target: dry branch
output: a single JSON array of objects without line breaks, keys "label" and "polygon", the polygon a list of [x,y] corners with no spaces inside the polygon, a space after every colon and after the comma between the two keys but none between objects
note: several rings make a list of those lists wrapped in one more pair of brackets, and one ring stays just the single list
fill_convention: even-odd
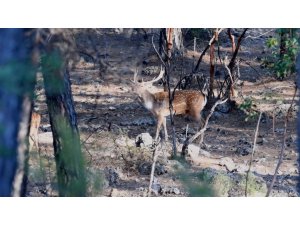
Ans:
[{"label": "dry branch", "polygon": [[271,192],[276,179],[279,168],[283,160],[283,155],[286,145],[286,141],[287,125],[288,121],[292,108],[295,98],[297,91],[297,87],[296,85],[292,101],[289,108],[288,107],[288,112],[287,110],[284,126],[284,130],[282,144],[280,153],[277,165],[274,173],[273,178],[267,192],[266,197],[270,197],[269,196]]},{"label": "dry branch", "polygon": [[231,30],[232,29],[228,28],[227,32],[231,42],[232,46],[232,53],[234,53],[236,48],[234,37],[231,32]]},{"label": "dry branch", "polygon": [[187,148],[188,150],[188,145],[194,141],[197,138],[205,132],[207,128],[208,122],[210,118],[215,110],[216,107],[221,104],[225,103],[228,99],[223,100],[219,99],[219,100],[215,102],[215,103],[212,107],[210,111],[210,112],[206,118],[205,122],[202,129],[195,134],[195,135],[190,138],[186,138],[183,145],[182,150],[181,156],[183,156],[183,158],[186,154]]},{"label": "dry branch", "polygon": [[253,159],[256,145],[257,138],[260,122],[262,114],[262,112],[260,112],[259,117],[258,119],[256,128],[254,137],[253,146],[252,152],[249,164],[249,168],[247,172],[246,179],[245,195],[247,197],[248,184],[249,174],[250,172]]},{"label": "dry branch", "polygon": [[154,177],[155,167],[158,155],[158,145],[159,145],[158,143],[155,147],[153,154],[153,161],[151,170],[150,179],[149,186],[148,195],[150,198],[152,191],[152,186]]}]

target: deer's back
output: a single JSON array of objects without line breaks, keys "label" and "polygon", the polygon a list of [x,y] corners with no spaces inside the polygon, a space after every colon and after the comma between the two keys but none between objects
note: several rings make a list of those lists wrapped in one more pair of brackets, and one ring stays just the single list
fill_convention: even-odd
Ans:
[{"label": "deer's back", "polygon": [[[201,111],[205,105],[206,104],[206,100],[204,95],[200,92],[195,90],[179,90],[175,92],[175,94],[173,102],[173,108],[175,112],[175,114],[187,114],[191,111]],[[166,116],[169,115],[169,97],[168,92],[159,92],[154,94],[155,102],[157,103],[156,106],[156,111],[158,111]]]}]

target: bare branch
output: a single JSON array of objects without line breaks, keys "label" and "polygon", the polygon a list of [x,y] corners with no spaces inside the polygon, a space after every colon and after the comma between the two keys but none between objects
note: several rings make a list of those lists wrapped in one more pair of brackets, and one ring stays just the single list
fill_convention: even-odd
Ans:
[{"label": "bare branch", "polygon": [[270,29],[270,30],[257,36],[253,36],[249,35],[244,38],[246,39],[256,39],[263,36],[267,35],[269,33],[274,31],[276,29]]},{"label": "bare branch", "polygon": [[156,48],[154,42],[154,36],[152,36],[152,44],[155,51],[161,62],[164,66],[165,68],[166,66],[166,65],[164,61],[159,53]]},{"label": "bare branch", "polygon": [[247,172],[246,179],[245,195],[247,198],[248,183],[249,175],[251,168],[251,167],[253,160],[256,144],[258,132],[261,118],[262,114],[262,112],[260,112],[259,117],[258,119],[256,128],[254,137],[253,146],[252,152],[249,164],[249,168]]},{"label": "bare branch", "polygon": [[277,165],[274,173],[273,178],[267,192],[266,197],[270,197],[269,196],[271,192],[276,179],[279,168],[283,160],[283,155],[286,145],[286,141],[287,125],[288,121],[292,108],[295,98],[297,91],[297,87],[296,85],[292,101],[288,110],[286,114],[285,122],[284,126],[284,130],[282,144],[280,153]]},{"label": "bare branch", "polygon": [[186,155],[186,151],[188,147],[188,145],[194,141],[197,138],[205,132],[207,128],[208,122],[210,118],[215,110],[216,107],[221,104],[225,103],[228,99],[223,100],[219,99],[219,100],[215,102],[215,103],[212,107],[210,111],[210,112],[206,118],[205,122],[202,129],[195,134],[194,136],[189,139],[190,138],[186,138],[185,142],[184,143],[182,149],[182,153],[180,154],[184,157]]},{"label": "bare branch", "polygon": [[158,152],[158,148],[159,144],[158,143],[155,147],[153,154],[153,161],[151,170],[150,179],[148,194],[149,198],[151,196],[152,190],[152,186],[154,178],[155,167],[158,155],[159,155]]}]

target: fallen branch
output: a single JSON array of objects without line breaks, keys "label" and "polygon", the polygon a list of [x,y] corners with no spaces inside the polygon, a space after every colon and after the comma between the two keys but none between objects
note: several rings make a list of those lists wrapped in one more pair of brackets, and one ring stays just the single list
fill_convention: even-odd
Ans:
[{"label": "fallen branch", "polygon": [[210,118],[215,110],[216,107],[221,104],[225,103],[228,99],[223,100],[219,99],[219,100],[215,102],[215,103],[212,107],[210,111],[210,112],[206,118],[205,122],[202,129],[195,134],[195,135],[190,138],[187,137],[185,141],[184,142],[182,149],[181,156],[185,157],[188,147],[188,145],[194,141],[197,138],[205,132],[207,128],[208,122]]},{"label": "fallen branch", "polygon": [[245,197],[247,197],[248,183],[249,175],[251,168],[251,167],[253,160],[256,144],[258,132],[261,118],[262,114],[262,112],[260,112],[259,117],[258,119],[256,128],[254,137],[253,146],[252,152],[249,164],[249,168],[247,172],[246,179],[245,195]]},{"label": "fallen branch", "polygon": [[297,91],[297,87],[296,85],[292,101],[289,108],[288,109],[285,120],[284,126],[284,130],[282,144],[280,153],[277,165],[274,173],[273,178],[267,192],[266,197],[269,197],[270,194],[274,185],[277,175],[279,168],[283,160],[283,155],[286,145],[286,137],[287,125],[288,121],[292,108],[295,98]]}]

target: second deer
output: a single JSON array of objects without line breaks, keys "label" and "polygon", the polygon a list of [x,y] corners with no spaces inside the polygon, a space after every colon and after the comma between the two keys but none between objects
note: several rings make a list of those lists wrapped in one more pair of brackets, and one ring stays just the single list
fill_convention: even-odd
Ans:
[{"label": "second deer", "polygon": [[[147,109],[153,114],[157,121],[157,126],[156,130],[155,141],[159,140],[158,139],[160,130],[163,124],[166,141],[168,139],[166,122],[166,117],[170,115],[169,104],[169,93],[164,91],[153,93],[150,92],[150,89],[153,83],[160,80],[164,76],[164,71],[165,70],[161,69],[159,75],[151,81],[145,82],[137,82],[137,70],[135,71],[134,78],[133,83],[134,81],[133,91],[137,94],[139,99],[146,109]],[[202,92],[195,90],[176,90],[175,93],[174,98],[172,103],[173,107],[173,114],[178,115],[188,115],[192,117],[196,121],[200,122],[201,118],[201,112],[206,104],[207,100],[206,95]]]}]

